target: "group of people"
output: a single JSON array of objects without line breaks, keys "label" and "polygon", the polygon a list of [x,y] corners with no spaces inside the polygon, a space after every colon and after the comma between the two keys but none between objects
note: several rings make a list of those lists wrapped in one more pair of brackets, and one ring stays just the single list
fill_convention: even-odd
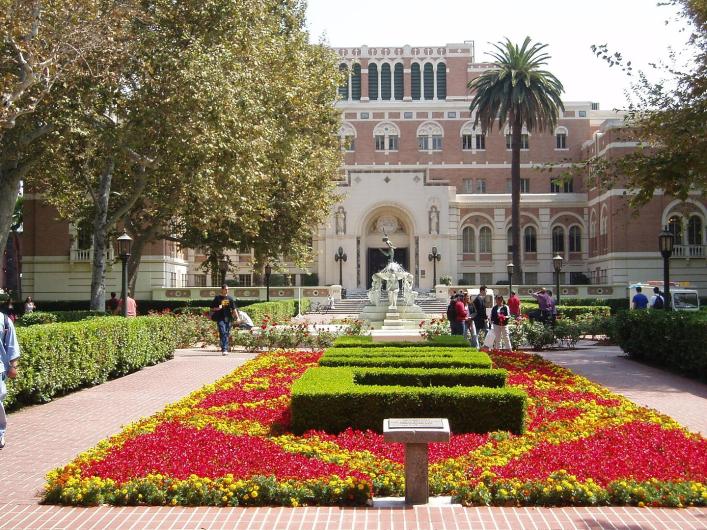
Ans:
[{"label": "group of people", "polygon": [[502,295],[495,295],[495,304],[488,315],[486,305],[486,285],[480,285],[479,294],[472,299],[469,292],[459,292],[452,295],[447,311],[447,317],[450,323],[452,335],[461,335],[469,338],[471,346],[478,348],[482,346],[480,340],[484,338],[483,347],[497,349],[512,349],[508,328],[510,318],[520,316],[520,300],[512,290],[507,305]]},{"label": "group of people", "polygon": [[542,288],[540,290],[530,294],[538,301],[538,310],[529,314],[531,320],[535,320],[544,324],[548,324],[554,327],[558,315],[555,300],[552,291]]},{"label": "group of people", "polygon": [[[110,292],[111,298],[106,301],[106,312],[115,315],[121,315],[123,312],[123,302],[122,298],[119,299],[116,292]],[[137,303],[130,295],[126,296],[127,304],[127,317],[137,317]]]},{"label": "group of people", "polygon": [[636,293],[632,299],[632,309],[665,309],[665,299],[658,286],[653,288],[653,295],[649,301],[646,295],[642,293],[642,286],[636,286]]},{"label": "group of people", "polygon": [[[10,299],[0,308],[0,312],[4,313],[6,315],[14,322],[20,315],[14,305],[14,302]],[[30,295],[25,300],[23,308],[22,314],[30,313],[36,310],[36,306]]]}]

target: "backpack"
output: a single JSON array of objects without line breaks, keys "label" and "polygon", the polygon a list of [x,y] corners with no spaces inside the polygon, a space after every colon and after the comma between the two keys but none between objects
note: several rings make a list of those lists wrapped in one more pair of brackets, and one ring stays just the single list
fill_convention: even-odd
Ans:
[{"label": "backpack", "polygon": [[446,314],[447,318],[448,321],[452,322],[456,320],[456,309],[455,305],[456,301],[451,301],[447,308]]},{"label": "backpack", "polygon": [[662,295],[658,294],[653,306],[654,309],[663,309],[664,307],[664,300]]}]

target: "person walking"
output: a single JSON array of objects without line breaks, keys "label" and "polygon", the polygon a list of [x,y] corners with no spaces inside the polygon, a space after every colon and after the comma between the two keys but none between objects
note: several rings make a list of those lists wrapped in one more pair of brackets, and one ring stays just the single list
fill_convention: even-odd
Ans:
[{"label": "person walking", "polygon": [[553,294],[551,290],[547,290],[548,300],[548,312],[549,316],[548,317],[550,325],[554,328],[557,320],[558,313],[555,299],[553,298]]},{"label": "person walking", "polygon": [[232,324],[237,310],[235,300],[229,294],[229,286],[223,283],[220,294],[215,296],[211,306],[212,315],[211,317],[217,324],[220,342],[220,347],[222,355],[227,355],[229,349],[230,333]]},{"label": "person walking", "polygon": [[645,294],[642,293],[642,287],[637,285],[636,289],[636,293],[632,299],[632,309],[647,309],[648,307],[649,301]]},{"label": "person walking", "polygon": [[504,304],[503,296],[498,295],[494,298],[496,303],[491,312],[491,323],[493,324],[494,336],[493,350],[502,350],[505,343],[508,350],[512,350],[510,338],[508,330],[508,323],[510,315],[510,311],[508,306]]},{"label": "person walking", "polygon": [[507,304],[509,308],[511,315],[516,318],[520,316],[520,311],[521,303],[515,291],[510,291],[510,295]]},{"label": "person walking", "polygon": [[472,313],[476,335],[472,337],[472,343],[480,345],[479,335],[487,330],[487,315],[485,302],[486,292],[486,285],[481,285],[479,289],[479,294],[474,299],[472,303],[473,305],[473,311]]},{"label": "person walking", "polygon": [[660,291],[659,287],[655,286],[653,290],[654,294],[651,298],[650,303],[650,309],[664,309],[665,303],[664,297]]},{"label": "person walking", "polygon": [[[135,300],[128,295],[126,296],[127,302],[127,317],[137,317],[137,304]],[[116,312],[117,315],[123,315],[123,300],[120,298]]]},{"label": "person walking", "polygon": [[466,336],[466,321],[468,318],[468,314],[467,305],[464,301],[464,295],[461,291],[457,296],[455,304],[457,327],[458,335]]},{"label": "person walking", "polygon": [[7,315],[3,314],[0,317],[0,399],[0,449],[5,448],[5,435],[7,424],[7,419],[3,402],[7,394],[6,379],[12,379],[17,376],[18,364],[18,360],[20,356],[20,347],[12,320]]},{"label": "person walking", "polygon": [[475,309],[469,294],[468,291],[464,294],[463,301],[467,311],[467,319],[465,323],[465,335],[469,341],[471,347],[479,348],[479,342],[474,321],[475,313],[474,314]]}]

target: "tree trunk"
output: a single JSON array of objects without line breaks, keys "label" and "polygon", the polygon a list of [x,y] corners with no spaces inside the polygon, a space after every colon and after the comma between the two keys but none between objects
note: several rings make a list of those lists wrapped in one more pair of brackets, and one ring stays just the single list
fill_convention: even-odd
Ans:
[{"label": "tree trunk", "polygon": [[16,202],[19,195],[22,176],[24,172],[15,168],[7,170],[0,169],[0,257],[3,256],[6,246],[8,234],[9,235]]},{"label": "tree trunk", "polygon": [[523,281],[523,277],[521,257],[520,218],[520,156],[521,144],[522,122],[520,117],[511,116],[511,149],[512,153],[511,170],[511,212],[512,222],[511,226],[512,238],[512,261],[514,265],[513,282],[514,285],[522,285]]},{"label": "tree trunk", "polygon": [[108,223],[108,212],[111,184],[114,168],[114,160],[110,157],[106,162],[106,167],[101,175],[97,192],[93,225],[93,249],[90,308],[94,311],[105,311],[105,276]]}]

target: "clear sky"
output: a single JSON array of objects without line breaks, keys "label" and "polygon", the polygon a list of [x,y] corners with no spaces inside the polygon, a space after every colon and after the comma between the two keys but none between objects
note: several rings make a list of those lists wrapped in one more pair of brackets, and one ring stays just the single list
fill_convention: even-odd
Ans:
[{"label": "clear sky", "polygon": [[313,43],[322,39],[333,46],[396,46],[408,44],[415,46],[439,45],[475,40],[477,61],[488,61],[489,42],[497,42],[507,37],[519,44],[526,36],[549,45],[547,49],[552,58],[547,67],[560,79],[565,88],[564,101],[597,101],[602,109],[623,108],[626,104],[625,91],[631,83],[624,74],[593,55],[590,45],[607,43],[612,51],[619,51],[636,66],[650,70],[647,63],[668,58],[668,46],[672,46],[678,54],[683,51],[687,35],[679,31],[682,20],[676,20],[674,7],[657,6],[657,0],[593,0],[584,2],[551,0],[507,0],[501,1],[453,0],[308,0],[308,26]]}]

